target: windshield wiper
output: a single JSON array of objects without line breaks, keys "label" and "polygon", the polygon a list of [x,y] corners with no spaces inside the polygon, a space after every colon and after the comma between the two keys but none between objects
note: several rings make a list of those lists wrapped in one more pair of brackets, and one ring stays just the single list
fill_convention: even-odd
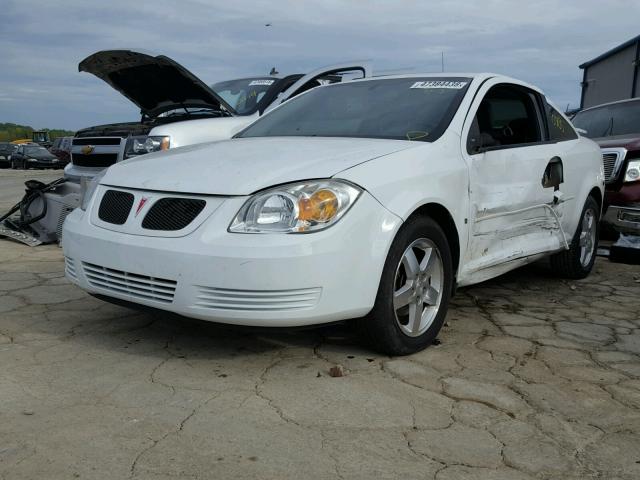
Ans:
[{"label": "windshield wiper", "polygon": [[601,136],[602,137],[610,136],[612,134],[613,130],[613,117],[611,117],[606,129],[605,130]]}]

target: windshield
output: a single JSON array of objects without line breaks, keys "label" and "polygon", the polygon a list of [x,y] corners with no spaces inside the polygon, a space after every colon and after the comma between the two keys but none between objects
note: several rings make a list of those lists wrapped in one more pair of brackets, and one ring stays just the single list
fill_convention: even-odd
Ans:
[{"label": "windshield", "polygon": [[212,85],[212,89],[230,105],[239,115],[246,115],[252,113],[256,110],[257,105],[271,87],[278,79],[270,77],[257,77],[220,82]]},{"label": "windshield", "polygon": [[640,133],[640,101],[630,101],[596,108],[577,113],[572,121],[575,127],[587,130],[585,136],[593,138]]},{"label": "windshield", "polygon": [[288,102],[256,122],[240,133],[238,137],[290,136],[355,137],[407,140],[434,141],[446,130],[470,83],[470,78],[418,78],[414,77],[347,82],[314,89]]},{"label": "windshield", "polygon": [[43,147],[37,147],[33,146],[35,147],[25,147],[25,154],[31,155],[35,155],[35,154],[39,155],[43,155],[44,154],[49,155],[49,152]]}]

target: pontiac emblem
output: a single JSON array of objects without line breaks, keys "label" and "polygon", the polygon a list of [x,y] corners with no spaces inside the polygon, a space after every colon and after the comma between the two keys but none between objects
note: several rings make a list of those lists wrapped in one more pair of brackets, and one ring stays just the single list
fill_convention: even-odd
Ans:
[{"label": "pontiac emblem", "polygon": [[146,197],[142,197],[136,209],[135,216],[136,218],[140,212],[141,211],[148,200],[148,198]]},{"label": "pontiac emblem", "polygon": [[95,147],[91,145],[87,145],[83,147],[82,146],[81,152],[86,155],[91,154],[94,150]]}]

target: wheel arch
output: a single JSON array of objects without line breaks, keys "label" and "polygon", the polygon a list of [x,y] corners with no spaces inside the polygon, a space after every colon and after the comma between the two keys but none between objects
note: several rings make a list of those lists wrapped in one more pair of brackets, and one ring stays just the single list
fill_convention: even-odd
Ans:
[{"label": "wheel arch", "polygon": [[422,205],[412,212],[408,218],[416,216],[427,216],[436,221],[443,230],[448,240],[451,251],[453,263],[453,269],[454,275],[457,274],[460,260],[460,237],[457,227],[449,210],[440,203],[431,202]]},{"label": "wheel arch", "polygon": [[598,204],[600,208],[600,214],[602,214],[603,203],[603,199],[602,192],[600,188],[596,186],[591,189],[588,195],[589,196],[593,197]]}]

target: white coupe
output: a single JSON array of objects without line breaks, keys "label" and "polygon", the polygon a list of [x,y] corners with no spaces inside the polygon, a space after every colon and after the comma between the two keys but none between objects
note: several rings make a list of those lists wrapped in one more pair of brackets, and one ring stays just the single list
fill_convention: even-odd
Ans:
[{"label": "white coupe", "polygon": [[87,291],[106,300],[144,305],[206,320],[254,326],[295,326],[354,319],[371,346],[388,354],[407,354],[431,345],[443,323],[454,288],[480,282],[548,255],[554,272],[575,279],[588,275],[594,264],[603,191],[602,160],[598,145],[580,135],[537,88],[513,79],[492,74],[410,75],[373,78],[315,88],[279,106],[230,140],[175,149],[117,163],[91,184],[81,208],[69,215],[63,227],[67,277]]}]

